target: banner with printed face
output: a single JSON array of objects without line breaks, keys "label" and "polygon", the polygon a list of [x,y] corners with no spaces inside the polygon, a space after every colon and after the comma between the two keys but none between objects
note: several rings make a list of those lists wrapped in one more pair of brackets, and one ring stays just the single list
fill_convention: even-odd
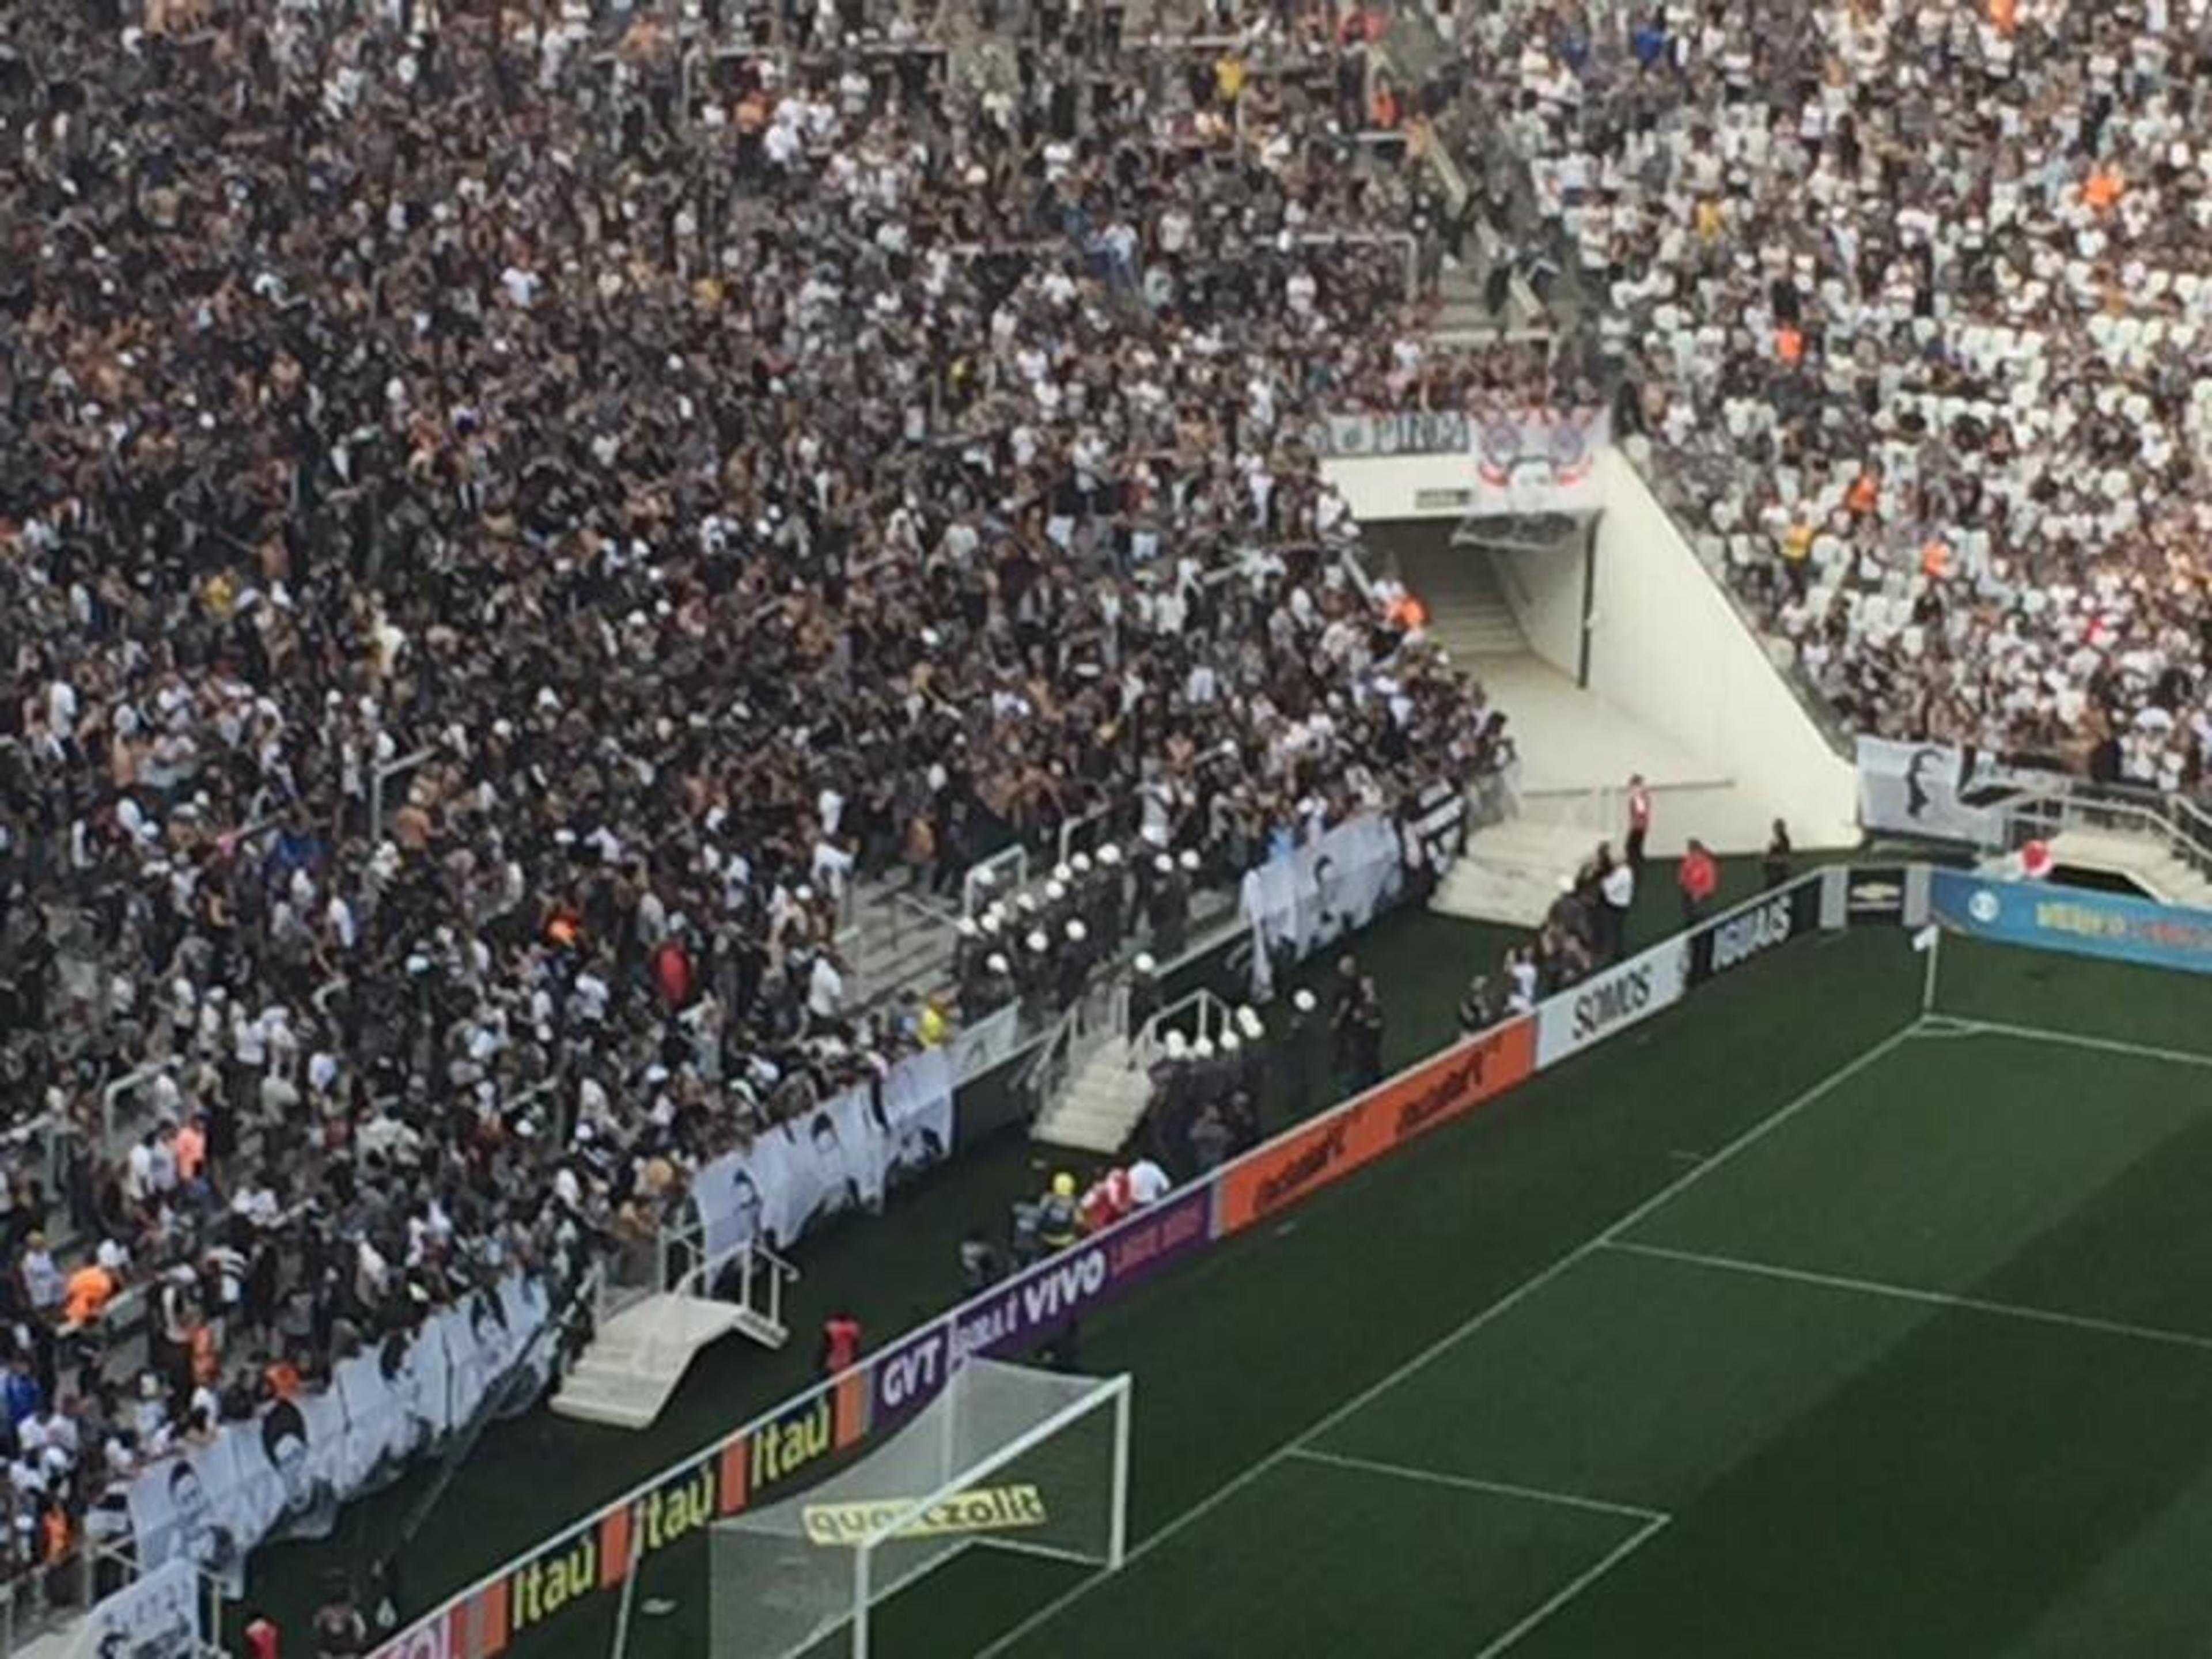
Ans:
[{"label": "banner with printed face", "polygon": [[304,1395],[296,1401],[275,1401],[244,1434],[247,1443],[243,1455],[248,1474],[248,1534],[255,1538],[325,1539],[333,1529],[341,1502],[341,1474],[347,1462],[348,1427],[342,1398],[335,1389]]},{"label": "banner with printed face", "polygon": [[1247,873],[1242,888],[1243,910],[1253,930],[1253,988],[1256,999],[1270,996],[1275,969],[1305,959],[1368,924],[1403,882],[1402,853],[1395,825],[1377,814],[1361,814]]},{"label": "banner with printed face", "polygon": [[200,1580],[191,1563],[179,1558],[172,1559],[98,1603],[88,1616],[86,1632],[70,1650],[100,1659],[189,1659],[202,1650],[199,1643]]},{"label": "banner with printed face", "polygon": [[949,1157],[953,1145],[954,1062],[947,1050],[933,1048],[905,1058],[876,1084],[853,1086],[797,1118],[763,1132],[748,1147],[719,1157],[701,1170],[694,1187],[705,1246],[709,1256],[720,1256],[760,1238],[781,1249],[840,1215],[880,1207],[885,1194]]},{"label": "banner with printed face", "polygon": [[404,1340],[380,1344],[338,1362],[333,1370],[333,1392],[338,1395],[347,1424],[337,1461],[339,1486],[349,1494],[366,1493],[397,1477],[398,1467],[387,1461],[386,1450],[396,1432],[392,1425],[398,1398],[390,1382],[391,1370],[404,1354]]},{"label": "banner with printed face", "polygon": [[1911,743],[1862,736],[1856,745],[1860,819],[1865,829],[1885,833],[2000,848],[2005,842],[2005,802],[2026,791],[2064,781],[2052,774],[2013,766],[1977,750],[1933,743]]},{"label": "banner with printed face", "polygon": [[883,1134],[878,1146],[883,1166],[877,1184],[878,1193],[897,1189],[948,1158],[953,1144],[955,1071],[951,1055],[941,1048],[915,1054],[892,1068],[881,1085]]},{"label": "banner with printed face", "polygon": [[218,1582],[230,1595],[244,1594],[246,1554],[255,1539],[250,1529],[252,1513],[244,1459],[245,1437],[234,1429],[221,1432],[214,1441],[149,1467],[133,1481],[129,1500],[133,1534],[141,1568],[158,1568],[177,1560]]},{"label": "banner with printed face", "polygon": [[538,1397],[550,1375],[551,1299],[544,1284],[516,1273],[496,1287],[433,1315],[416,1333],[394,1333],[378,1346],[339,1362],[331,1388],[273,1403],[252,1420],[225,1425],[212,1443],[155,1462],[136,1476],[127,1504],[140,1565],[150,1571],[174,1561],[215,1580],[232,1596],[244,1593],[246,1553],[265,1540],[330,1536],[343,1504],[398,1477],[410,1458],[436,1448],[477,1419],[523,1410]]}]

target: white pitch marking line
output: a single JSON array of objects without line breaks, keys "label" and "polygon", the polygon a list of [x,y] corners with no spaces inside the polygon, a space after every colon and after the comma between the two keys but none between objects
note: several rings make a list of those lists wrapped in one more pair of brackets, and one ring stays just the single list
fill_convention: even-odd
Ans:
[{"label": "white pitch marking line", "polygon": [[1372,1475],[1524,1500],[1644,1522],[1668,1519],[1663,1512],[1640,1506],[1599,1499],[1546,1488],[1533,1487],[1322,1450],[1303,1445],[1291,1449],[1286,1457]]},{"label": "white pitch marking line", "polygon": [[1474,1659],[1490,1659],[1507,1650],[1584,1592],[1668,1525],[1669,1516],[1656,1516],[1587,1569],[1577,1575],[1504,1632],[1478,1651]]},{"label": "white pitch marking line", "polygon": [[2212,1055],[2059,1030],[2050,1030],[1942,1015],[1929,1016],[1921,1034],[1927,1037],[1963,1038],[1976,1036],[1999,1036],[2121,1054],[2130,1057],[2200,1067],[2212,1067]]},{"label": "white pitch marking line", "polygon": [[[1310,1440],[1318,1438],[1485,1327],[1544,1288],[1847,1081],[1887,1058],[1909,1039],[1917,1025],[1917,1019],[1844,1063],[1632,1209],[1593,1237],[1527,1279],[1388,1374],[1167,1522],[1127,1552],[1124,1571],[1261,1478]],[[978,1653],[973,1659],[995,1659],[1075,1605],[1114,1574],[1098,1574],[1083,1581],[1042,1607]],[[1575,1584],[1577,1593],[1597,1576],[1585,1573]]]},{"label": "white pitch marking line", "polygon": [[1608,1242],[1607,1250],[1740,1274],[1948,1309],[1971,1311],[2081,1331],[2212,1352],[2212,1336],[1882,1282],[1723,1255],[1626,1240]]}]

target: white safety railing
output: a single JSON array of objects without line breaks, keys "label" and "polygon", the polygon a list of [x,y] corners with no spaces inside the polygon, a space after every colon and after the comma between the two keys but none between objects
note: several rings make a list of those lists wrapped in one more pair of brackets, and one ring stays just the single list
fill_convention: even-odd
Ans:
[{"label": "white safety railing", "polygon": [[2201,875],[2212,878],[2212,814],[2187,796],[2095,782],[2053,773],[2046,783],[2039,780],[2004,802],[2005,847],[2014,850],[2034,840],[2051,841],[2070,830],[2120,830],[2158,840],[2172,856]]},{"label": "white safety railing", "polygon": [[782,1316],[784,1286],[800,1278],[800,1269],[763,1242],[754,1241],[727,1248],[701,1262],[678,1282],[677,1295],[732,1304],[741,1313],[740,1329],[767,1346],[780,1346],[789,1332]]},{"label": "white safety railing", "polygon": [[1099,980],[1060,1016],[1024,1072],[1018,1085],[1032,1103],[1033,1113],[1039,1115],[1091,1055],[1109,1041],[1127,1035],[1131,993],[1127,982]]}]

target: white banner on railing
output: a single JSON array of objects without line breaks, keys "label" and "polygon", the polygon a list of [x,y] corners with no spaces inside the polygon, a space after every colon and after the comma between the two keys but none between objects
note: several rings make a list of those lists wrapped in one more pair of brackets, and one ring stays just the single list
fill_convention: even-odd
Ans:
[{"label": "white banner on railing", "polygon": [[694,1187],[706,1252],[714,1257],[758,1240],[786,1249],[811,1229],[840,1214],[880,1206],[886,1191],[948,1157],[953,1143],[954,1067],[947,1050],[924,1050],[899,1062],[876,1085],[856,1085],[794,1119],[763,1132],[745,1148],[720,1156],[702,1169]]},{"label": "white banner on railing", "polygon": [[1376,814],[1363,813],[1245,874],[1242,890],[1242,911],[1253,930],[1253,993],[1262,1001],[1271,995],[1275,967],[1304,959],[1368,923],[1403,881],[1401,843],[1393,823]]},{"label": "white banner on railing", "polygon": [[1424,867],[1440,878],[1456,859],[1463,845],[1466,833],[1467,800],[1465,793],[1448,781],[1439,781],[1423,792],[1414,816],[1404,825],[1403,859],[1407,868]]},{"label": "white banner on railing", "polygon": [[1996,847],[2004,842],[2004,799],[2024,787],[2052,781],[2048,775],[2011,766],[1973,749],[1928,742],[1914,743],[1863,736],[1856,740],[1856,764],[1861,823],[1870,830]]},{"label": "white banner on railing", "polygon": [[1473,511],[1563,512],[1594,510],[1604,505],[1594,477],[1595,459],[1610,441],[1609,415],[1602,409],[1505,411],[1475,417],[1476,502]]},{"label": "white banner on railing", "polygon": [[1379,414],[1356,413],[1326,416],[1314,422],[1308,434],[1309,443],[1318,456],[1336,459],[1409,455],[1467,453],[1472,449],[1474,425],[1463,411],[1443,410]]},{"label": "white banner on railing", "polygon": [[125,1659],[187,1659],[201,1651],[198,1624],[199,1577],[190,1563],[179,1558],[143,1575],[96,1605],[88,1615],[87,1630],[70,1651],[106,1658],[112,1655]]},{"label": "white banner on railing", "polygon": [[1327,417],[1310,428],[1310,438],[1328,477],[1364,516],[1423,516],[1455,512],[1478,516],[1595,511],[1605,504],[1595,475],[1595,462],[1610,442],[1610,416],[1604,409],[1501,408],[1478,410],[1346,415]]},{"label": "white banner on railing", "polygon": [[959,1029],[947,1045],[951,1054],[955,1087],[962,1085],[1010,1059],[1018,1048],[1020,1027],[1018,1002],[1009,1002],[992,1013]]},{"label": "white banner on railing", "polygon": [[533,1404],[550,1373],[554,1344],[535,1340],[550,1317],[550,1302],[544,1285],[515,1274],[493,1291],[471,1294],[461,1305],[434,1313],[415,1333],[394,1333],[374,1349],[340,1362],[331,1389],[273,1403],[249,1420],[224,1425],[213,1443],[153,1463],[133,1480],[127,1502],[138,1559],[147,1570],[178,1564],[216,1579],[230,1595],[243,1595],[246,1555],[264,1540],[329,1536],[342,1504],[397,1478],[412,1457],[434,1449],[477,1418],[508,1415]]}]

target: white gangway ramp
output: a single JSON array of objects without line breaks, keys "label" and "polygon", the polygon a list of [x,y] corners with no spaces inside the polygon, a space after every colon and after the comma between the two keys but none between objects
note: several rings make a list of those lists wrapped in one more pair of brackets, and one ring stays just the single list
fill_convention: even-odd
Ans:
[{"label": "white gangway ramp", "polygon": [[602,1315],[592,1340],[550,1401],[556,1414],[615,1427],[642,1429],[658,1419],[699,1352],[735,1330],[769,1347],[779,1347],[789,1338],[781,1308],[783,1286],[799,1277],[799,1270],[766,1246],[758,1243],[738,1246],[709,1259],[687,1273],[672,1291],[651,1294],[622,1306],[602,1304]]},{"label": "white gangway ramp", "polygon": [[711,1532],[709,1659],[793,1659],[843,1631],[854,1659],[868,1659],[874,1608],[958,1555],[978,1549],[1039,1556],[1096,1570],[1118,1571],[1126,1558],[1131,1380],[1055,1373],[977,1358],[961,1364],[936,1399],[848,1468],[796,1497],[717,1522]]}]

